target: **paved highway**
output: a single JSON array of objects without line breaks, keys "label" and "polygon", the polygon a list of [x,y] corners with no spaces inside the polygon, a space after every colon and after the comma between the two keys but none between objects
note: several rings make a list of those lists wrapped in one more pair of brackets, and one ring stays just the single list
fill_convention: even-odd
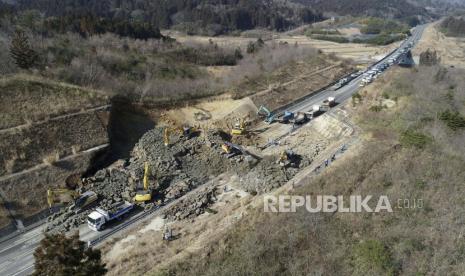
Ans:
[{"label": "paved highway", "polygon": [[[341,103],[352,97],[351,96],[355,93],[360,89],[360,83],[363,77],[362,75],[357,77],[344,86],[336,90],[330,88],[319,92],[302,102],[297,103],[286,110],[293,112],[311,112],[313,105],[317,104],[321,105],[323,101],[329,97],[335,97],[336,103]],[[388,59],[400,51],[400,49],[405,47],[411,42],[415,45],[421,37],[423,32],[427,25],[420,25],[415,28],[412,32],[412,36],[407,39],[401,43],[400,47],[391,53],[381,60],[372,65],[372,67],[377,65]]]},{"label": "paved highway", "polygon": [[[33,271],[34,260],[33,253],[42,238],[44,226],[43,225],[1,243],[0,244],[0,275],[5,276],[30,275]],[[336,101],[340,103],[350,98],[355,92],[359,90],[359,86],[362,76],[358,76],[346,85],[335,91],[330,89],[321,91],[313,96],[304,101],[291,106],[288,110],[293,112],[302,111],[311,111],[314,104],[321,104],[326,99],[331,96],[335,97]],[[86,241],[94,241],[100,237],[105,236],[118,229],[122,226],[117,224],[100,232],[95,232],[87,228],[87,225],[82,225],[79,229],[81,240]],[[404,47],[410,42],[416,43],[421,37],[426,25],[422,25],[415,28],[412,32],[412,36],[402,43],[400,48]],[[142,211],[132,216],[129,222],[138,221],[143,215]],[[384,58],[387,59],[398,51],[398,49]]]}]

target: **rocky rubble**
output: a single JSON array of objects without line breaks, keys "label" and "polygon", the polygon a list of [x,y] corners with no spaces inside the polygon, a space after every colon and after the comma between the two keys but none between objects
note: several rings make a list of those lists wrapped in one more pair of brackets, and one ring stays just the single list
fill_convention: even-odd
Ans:
[{"label": "rocky rubble", "polygon": [[163,213],[168,219],[173,220],[180,220],[197,216],[205,212],[209,205],[211,205],[216,199],[216,185],[206,185],[193,192],[188,194],[175,204],[167,208]]},{"label": "rocky rubble", "polygon": [[240,187],[250,193],[255,193],[259,194],[268,192],[281,186],[296,175],[301,168],[308,166],[312,161],[306,157],[297,157],[301,159],[296,167],[287,167],[285,168],[279,165],[275,156],[267,156],[259,162],[255,167],[251,169],[249,173],[240,178]]},{"label": "rocky rubble", "polygon": [[[91,190],[97,193],[99,197],[98,206],[106,208],[117,202],[124,201],[131,201],[135,194],[135,189],[141,184],[144,173],[144,162],[148,163],[150,170],[149,180],[155,202],[163,204],[180,197],[212,178],[229,171],[237,174],[242,179],[241,184],[244,189],[250,192],[263,193],[280,186],[296,174],[300,167],[306,166],[312,161],[304,156],[296,168],[288,168],[284,169],[276,163],[277,156],[268,156],[261,160],[256,160],[249,156],[239,155],[228,159],[224,154],[221,147],[228,135],[222,132],[214,130],[208,130],[202,135],[194,135],[194,137],[176,137],[172,134],[171,146],[165,146],[163,140],[163,128],[155,128],[144,135],[133,149],[132,156],[129,160],[121,160],[109,167],[98,171],[94,176],[84,179],[80,192]],[[201,213],[214,198],[214,186],[207,185],[185,199],[167,212],[168,216],[177,220]],[[49,218],[48,231],[67,231],[78,226],[86,221],[86,216],[91,212],[88,210],[77,215],[70,211],[65,210]],[[154,203],[149,203],[141,208],[151,208]]]}]

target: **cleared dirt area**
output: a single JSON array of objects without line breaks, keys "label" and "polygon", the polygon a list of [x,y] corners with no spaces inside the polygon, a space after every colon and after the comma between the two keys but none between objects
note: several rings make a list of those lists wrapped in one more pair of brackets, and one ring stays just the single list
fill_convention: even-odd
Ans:
[{"label": "cleared dirt area", "polygon": [[234,100],[230,98],[214,100],[207,102],[203,102],[195,105],[177,109],[172,109],[168,111],[162,116],[162,120],[166,122],[170,122],[177,125],[187,124],[192,125],[199,125],[203,127],[222,126],[226,126],[226,121],[235,118],[240,118],[249,114],[255,114],[258,110],[249,97],[238,100]]},{"label": "cleared dirt area", "polygon": [[436,50],[438,54],[441,59],[441,64],[448,66],[453,66],[461,68],[465,68],[465,38],[448,37],[438,30],[440,21],[429,25],[425,30],[421,39],[417,46],[412,51],[414,55],[418,56],[427,49]]}]

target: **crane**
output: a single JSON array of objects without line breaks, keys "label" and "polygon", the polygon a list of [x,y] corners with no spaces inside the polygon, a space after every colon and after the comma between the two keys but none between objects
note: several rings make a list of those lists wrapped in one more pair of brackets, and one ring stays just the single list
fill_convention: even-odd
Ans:
[{"label": "crane", "polygon": [[145,162],[144,167],[143,187],[144,188],[137,188],[136,190],[136,194],[134,198],[135,203],[136,202],[146,202],[151,200],[152,196],[152,192],[149,186],[148,180],[149,170],[148,162]]}]

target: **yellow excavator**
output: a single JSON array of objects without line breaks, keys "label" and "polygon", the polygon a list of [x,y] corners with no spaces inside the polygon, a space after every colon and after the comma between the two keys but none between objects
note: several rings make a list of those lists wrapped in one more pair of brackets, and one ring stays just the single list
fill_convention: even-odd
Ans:
[{"label": "yellow excavator", "polygon": [[47,192],[47,202],[50,208],[57,204],[63,203],[67,203],[71,202],[76,199],[79,195],[79,193],[73,190],[66,189],[62,188],[57,188],[55,189],[48,189]]},{"label": "yellow excavator", "polygon": [[64,204],[68,204],[72,202],[71,208],[75,210],[75,211],[79,211],[97,201],[98,196],[95,192],[91,191],[87,191],[81,194],[74,190],[67,189],[61,188],[54,189],[47,189],[47,202],[50,208],[51,208],[57,204],[63,203]]},{"label": "yellow excavator", "polygon": [[247,124],[247,120],[248,120],[250,116],[248,114],[247,116],[241,119],[238,119],[231,130],[231,135],[243,135],[247,133],[247,128],[246,130]]},{"label": "yellow excavator", "polygon": [[293,166],[295,161],[296,156],[294,152],[291,150],[283,150],[281,153],[279,158],[277,162],[280,166],[285,167]]},{"label": "yellow excavator", "polygon": [[164,144],[165,146],[169,146],[170,144],[170,138],[172,133],[175,133],[181,136],[187,137],[190,138],[194,133],[198,132],[198,128],[189,126],[184,126],[182,127],[174,127],[170,128],[168,127],[164,129]]},{"label": "yellow excavator", "polygon": [[149,167],[147,162],[145,162],[144,174],[143,183],[143,188],[138,187],[136,191],[136,194],[134,198],[134,201],[140,203],[147,202],[151,200],[152,198],[152,191],[149,187],[148,179],[149,171]]}]

